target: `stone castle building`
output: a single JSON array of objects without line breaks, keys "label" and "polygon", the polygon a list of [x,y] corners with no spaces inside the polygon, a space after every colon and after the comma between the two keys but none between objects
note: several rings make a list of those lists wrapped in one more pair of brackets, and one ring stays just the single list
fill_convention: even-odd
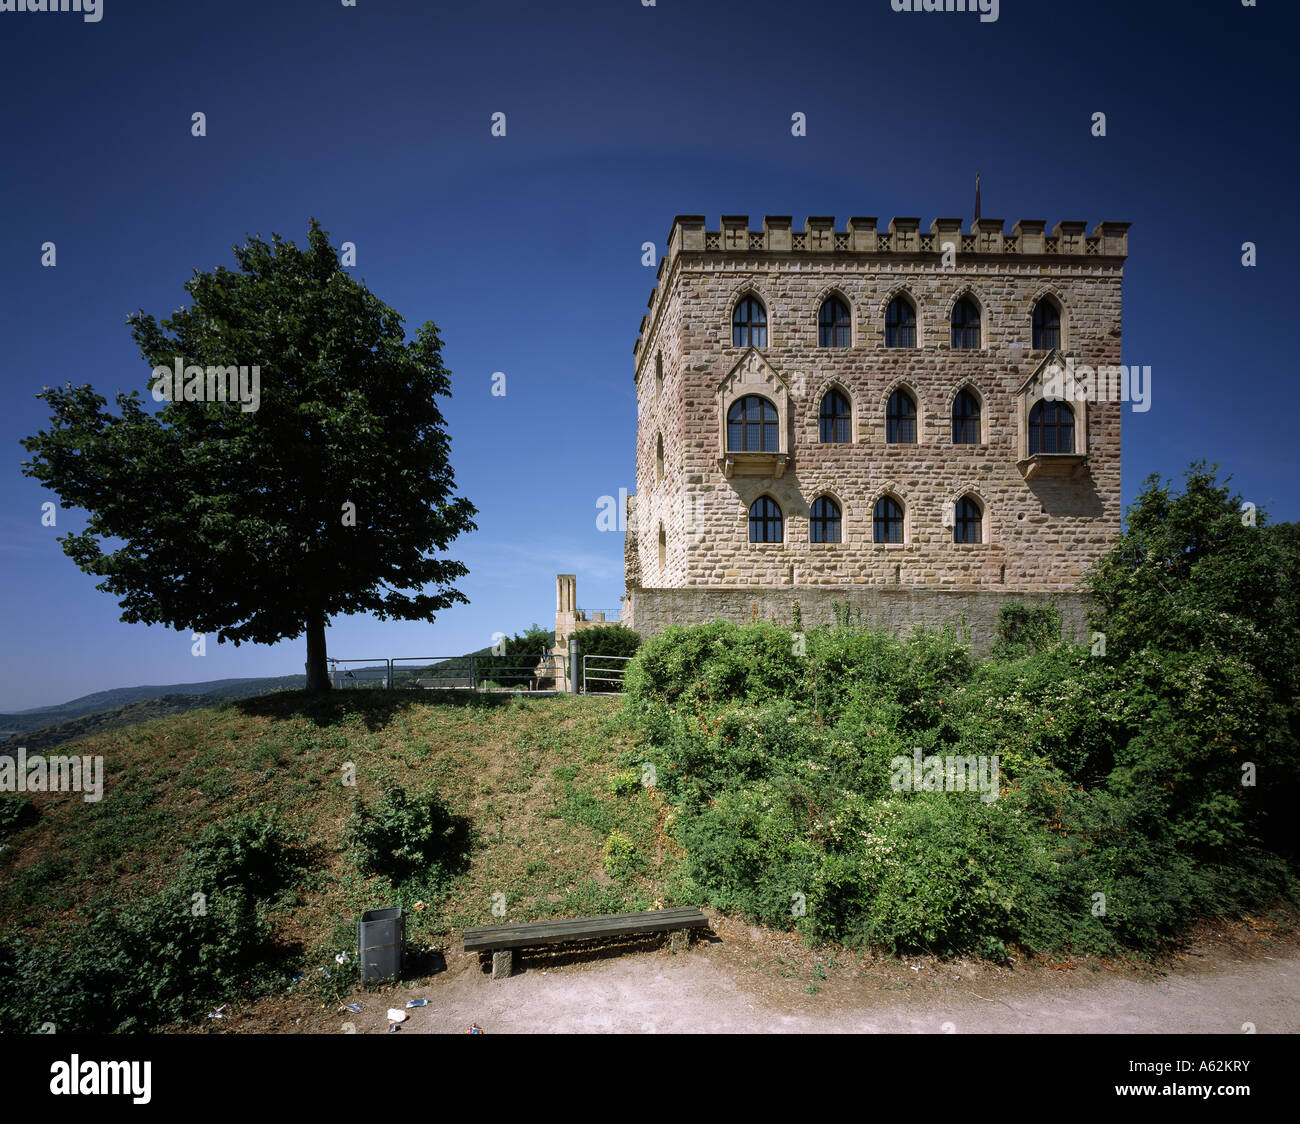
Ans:
[{"label": "stone castle building", "polygon": [[746,216],[727,216],[711,231],[702,216],[677,216],[634,350],[638,409],[635,495],[628,500],[623,623],[649,636],[670,625],[718,618],[791,620],[795,601],[805,625],[830,621],[834,602],[855,606],[866,621],[899,629],[918,623],[964,625],[976,649],[988,649],[1002,603],[1055,599],[1072,633],[1082,632],[1086,605],[1077,583],[1120,531],[1121,401],[1062,400],[1048,377],[1068,360],[1102,369],[1120,365],[1122,277],[1129,223],[1058,222],[1049,234],[1043,221],[1021,220],[1007,233],[1001,220],[937,219],[925,230],[917,218],[895,218],[881,231],[875,218],[851,218],[840,232],[829,217],[812,217],[796,232],[789,217],[768,216],[755,232]]}]

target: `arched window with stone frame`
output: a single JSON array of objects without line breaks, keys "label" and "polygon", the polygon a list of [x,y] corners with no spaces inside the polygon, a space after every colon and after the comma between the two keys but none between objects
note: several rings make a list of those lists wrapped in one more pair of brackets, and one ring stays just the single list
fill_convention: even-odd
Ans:
[{"label": "arched window with stone frame", "polygon": [[917,407],[915,399],[909,391],[900,387],[890,395],[886,408],[886,444],[917,444]]},{"label": "arched window with stone frame", "polygon": [[783,543],[783,516],[780,506],[769,496],[764,495],[754,501],[749,510],[749,542],[754,543]]},{"label": "arched window with stone frame", "polygon": [[1041,399],[1030,409],[1028,419],[1028,452],[1031,457],[1040,454],[1074,454],[1075,414],[1068,403],[1058,400]]},{"label": "arched window with stone frame", "polygon": [[969,387],[964,387],[954,398],[952,408],[952,444],[957,445],[973,445],[982,443],[982,421],[980,400]]},{"label": "arched window with stone frame", "polygon": [[885,317],[885,347],[890,348],[915,348],[917,344],[917,316],[915,306],[905,294],[899,294],[892,299],[887,307]]},{"label": "arched window with stone frame", "polygon": [[901,501],[891,495],[884,495],[876,501],[873,512],[873,541],[877,543],[904,543],[905,527],[905,512]]},{"label": "arched window with stone frame", "polygon": [[823,395],[819,409],[819,443],[851,443],[851,408],[849,400],[841,390],[832,387]]},{"label": "arched window with stone frame", "polygon": [[817,543],[840,543],[842,538],[842,510],[833,497],[824,494],[816,499],[811,506],[809,522],[810,542]]},{"label": "arched window with stone frame", "polygon": [[964,296],[956,302],[952,310],[951,319],[951,347],[955,350],[978,350],[981,346],[981,317],[979,308],[970,297]]},{"label": "arched window with stone frame", "polygon": [[848,305],[838,295],[832,294],[823,301],[818,313],[818,332],[819,346],[825,348],[848,348],[851,343],[851,315]]},{"label": "arched window with stone frame", "polygon": [[767,313],[764,304],[756,294],[750,292],[745,294],[737,301],[733,310],[733,346],[762,348],[767,346]]},{"label": "arched window with stone frame", "polygon": [[1032,313],[1032,330],[1031,347],[1035,350],[1049,350],[1061,347],[1061,308],[1051,296],[1044,295],[1035,303]]},{"label": "arched window with stone frame", "polygon": [[732,403],[727,412],[727,452],[779,452],[779,416],[776,406],[769,400],[759,395],[746,395]]},{"label": "arched window with stone frame", "polygon": [[954,509],[953,535],[955,543],[968,543],[977,544],[983,542],[983,528],[984,510],[978,499],[970,495],[963,495],[956,503]]}]

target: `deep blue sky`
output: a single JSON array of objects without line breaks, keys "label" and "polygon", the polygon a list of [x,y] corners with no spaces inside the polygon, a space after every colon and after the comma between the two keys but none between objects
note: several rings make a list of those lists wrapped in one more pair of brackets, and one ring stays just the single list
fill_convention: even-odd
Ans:
[{"label": "deep blue sky", "polygon": [[[149,378],[123,320],[138,308],[162,317],[181,305],[191,271],[234,264],[231,249],[251,232],[303,240],[310,215],[359,249],[355,275],[415,326],[432,318],[442,331],[455,397],[446,403],[458,488],[479,507],[478,531],[454,545],[471,574],[460,585],[471,601],[427,623],[339,617],[327,637],[331,656],[443,655],[482,647],[493,633],[553,622],[555,573],[576,572],[581,606],[616,609],[622,589],[622,535],[596,531],[597,498],[634,486],[633,344],[655,273],[640,264],[642,242],[664,243],[673,215],[769,214],[836,215],[838,230],[852,214],[972,217],[974,171],[982,172],[985,216],[1133,221],[1125,283],[1124,362],[1153,366],[1152,410],[1124,416],[1124,502],[1152,471],[1177,478],[1194,458],[1220,462],[1243,495],[1282,519],[1300,518],[1294,348],[1296,13],[1291,0],[1079,3],[1004,0],[994,24],[963,13],[893,13],[888,0],[818,3],[606,0],[452,4],[380,0],[107,0],[99,24],[72,14],[0,13],[0,330],[5,408],[0,415],[0,709],[32,708],[108,687],[302,671],[303,641],[266,648],[209,644],[205,659],[191,657],[189,634],[120,623],[117,603],[64,556],[54,537],[81,526],[76,512],[61,512],[58,531],[40,526],[41,487],[20,474],[21,439],[48,425],[42,385],[89,382],[108,398]],[[1258,243],[1259,267],[1242,269],[1240,245]],[[40,245],[57,242],[58,267],[41,268]],[[208,114],[208,137],[190,136],[194,110]],[[507,113],[507,138],[489,135],[493,112]],[[790,136],[793,112],[807,113],[808,137]],[[492,372],[507,373],[507,397],[490,396]],[[1091,136],[1091,114],[1107,113],[1108,137]]]}]

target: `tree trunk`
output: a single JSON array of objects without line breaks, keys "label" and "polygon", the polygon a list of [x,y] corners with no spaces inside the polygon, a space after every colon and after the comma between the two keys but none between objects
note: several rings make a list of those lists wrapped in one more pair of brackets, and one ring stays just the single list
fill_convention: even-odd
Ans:
[{"label": "tree trunk", "polygon": [[307,645],[306,690],[310,692],[324,693],[332,689],[326,661],[325,620],[323,614],[318,614],[309,619],[306,630]]}]

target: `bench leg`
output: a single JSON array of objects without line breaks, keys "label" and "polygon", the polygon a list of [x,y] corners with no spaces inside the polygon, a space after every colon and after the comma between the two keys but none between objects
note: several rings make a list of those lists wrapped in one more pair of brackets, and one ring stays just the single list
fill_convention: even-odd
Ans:
[{"label": "bench leg", "polygon": [[683,929],[675,930],[670,933],[669,944],[669,948],[672,953],[685,952],[689,947],[693,931],[689,929]]},{"label": "bench leg", "polygon": [[512,974],[513,964],[513,949],[493,952],[493,965],[492,976],[493,980],[509,978]]}]

